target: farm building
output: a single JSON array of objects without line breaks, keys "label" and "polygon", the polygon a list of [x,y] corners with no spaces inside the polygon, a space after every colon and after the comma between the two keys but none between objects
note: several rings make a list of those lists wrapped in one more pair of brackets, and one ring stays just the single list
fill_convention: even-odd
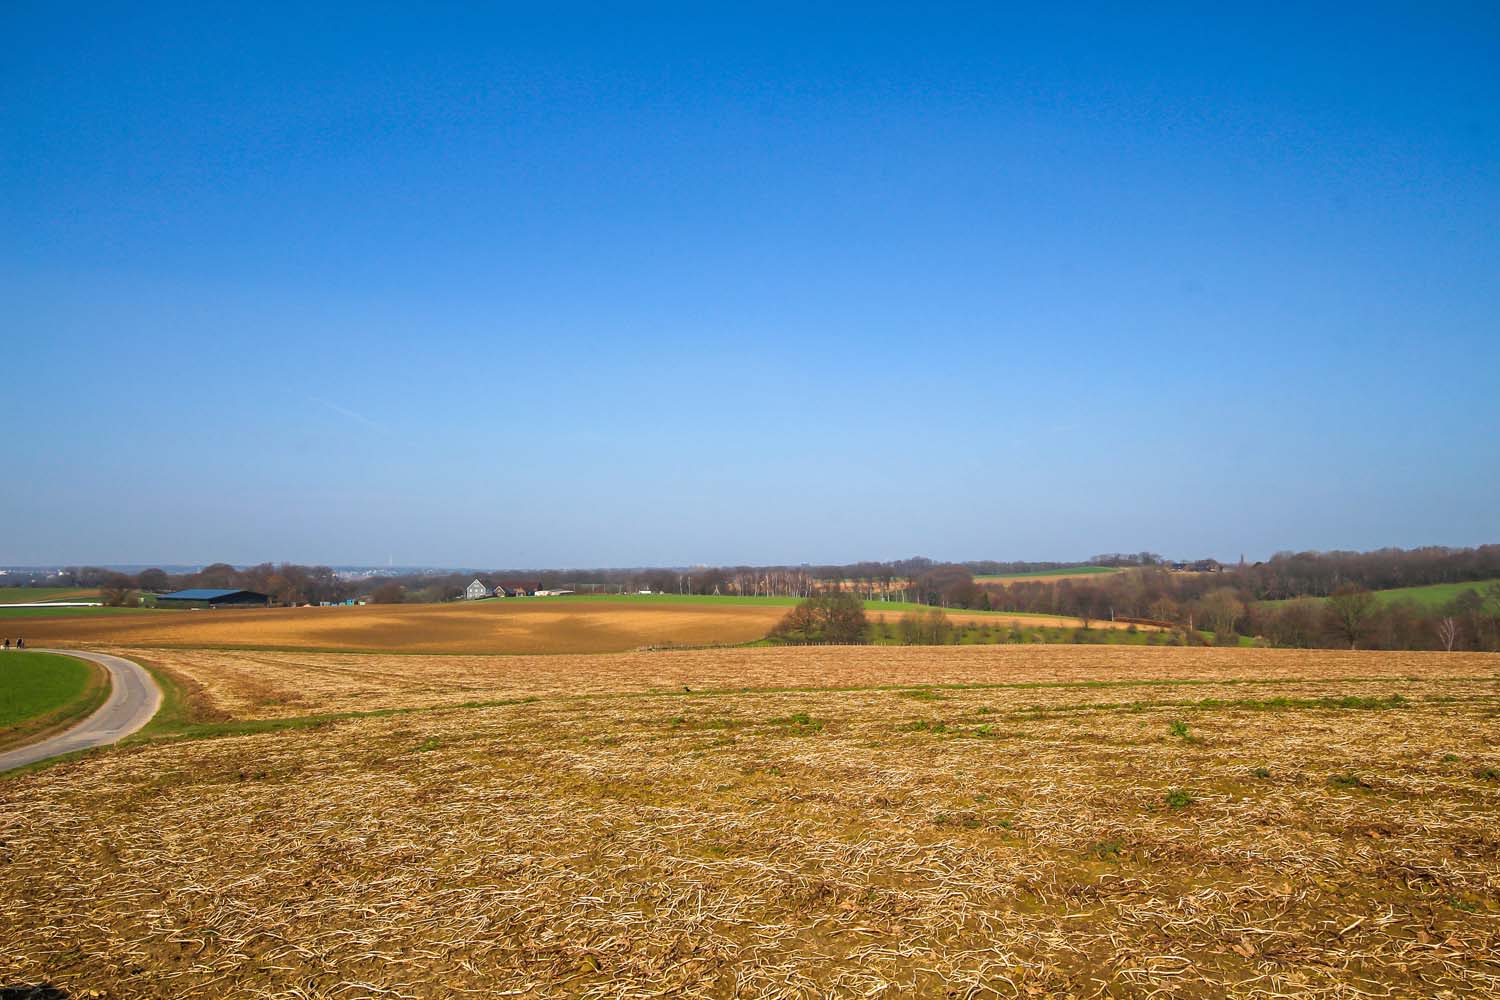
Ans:
[{"label": "farm building", "polygon": [[472,600],[480,599],[491,596],[491,592],[485,584],[476,578],[467,587],[465,591],[465,599]]},{"label": "farm building", "polygon": [[246,590],[228,589],[201,589],[189,589],[158,596],[156,600],[158,604],[177,605],[202,605],[210,607],[264,607],[270,605],[270,599],[267,595]]},{"label": "farm building", "polygon": [[540,582],[516,581],[502,581],[496,585],[495,596],[515,597],[530,596],[536,594],[540,586]]}]

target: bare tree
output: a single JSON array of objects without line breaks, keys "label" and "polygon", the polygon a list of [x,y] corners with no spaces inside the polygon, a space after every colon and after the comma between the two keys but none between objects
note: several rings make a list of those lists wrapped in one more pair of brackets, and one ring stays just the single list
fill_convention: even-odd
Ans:
[{"label": "bare tree", "polygon": [[166,592],[170,586],[170,582],[166,573],[158,568],[150,568],[141,572],[138,577],[138,584],[141,589],[152,592]]},{"label": "bare tree", "polygon": [[1234,633],[1237,622],[1245,614],[1245,606],[1236,591],[1228,587],[1219,587],[1207,593],[1197,603],[1196,609],[1199,626],[1217,633]]},{"label": "bare tree", "polygon": [[406,596],[405,589],[402,585],[394,581],[388,581],[376,587],[371,596],[372,602],[378,604],[398,604],[403,602]]},{"label": "bare tree", "polygon": [[1375,595],[1365,588],[1356,585],[1346,584],[1336,589],[1327,599],[1325,606],[1326,621],[1330,632],[1348,643],[1351,650],[1357,648],[1358,642],[1365,634],[1378,607],[1378,600]]},{"label": "bare tree", "polygon": [[114,607],[125,606],[131,603],[134,597],[135,582],[131,577],[118,573],[110,573],[103,582],[101,588],[102,601],[105,605]]},{"label": "bare tree", "polygon": [[1457,620],[1450,616],[1445,616],[1437,621],[1435,626],[1438,636],[1444,647],[1445,651],[1451,652],[1457,640],[1459,629]]}]

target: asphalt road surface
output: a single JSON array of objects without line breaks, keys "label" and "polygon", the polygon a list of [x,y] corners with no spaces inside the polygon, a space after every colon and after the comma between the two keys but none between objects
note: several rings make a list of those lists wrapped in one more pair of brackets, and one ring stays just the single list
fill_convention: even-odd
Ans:
[{"label": "asphalt road surface", "polygon": [[103,653],[48,649],[35,651],[57,653],[101,664],[109,673],[111,689],[106,701],[92,714],[71,728],[38,742],[0,753],[0,772],[76,751],[112,744],[138,730],[151,720],[160,706],[162,693],[148,672],[133,661]]}]

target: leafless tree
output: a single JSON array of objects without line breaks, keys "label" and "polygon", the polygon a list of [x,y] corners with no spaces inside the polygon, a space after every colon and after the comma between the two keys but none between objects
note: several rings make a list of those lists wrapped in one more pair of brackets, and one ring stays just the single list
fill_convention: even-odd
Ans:
[{"label": "leafless tree", "polygon": [[1459,632],[1458,620],[1450,616],[1445,616],[1437,621],[1435,626],[1439,639],[1442,643],[1445,651],[1451,652],[1456,642]]},{"label": "leafless tree", "polygon": [[1372,592],[1360,586],[1347,584],[1338,588],[1328,598],[1325,605],[1328,630],[1342,640],[1348,642],[1350,649],[1355,649],[1367,631],[1371,620],[1378,608],[1378,600]]},{"label": "leafless tree", "polygon": [[125,606],[133,602],[135,594],[135,583],[131,577],[118,573],[110,573],[101,586],[102,601],[106,606],[116,607]]},{"label": "leafless tree", "polygon": [[389,581],[377,586],[370,597],[374,604],[395,604],[402,603],[405,599],[405,588],[400,584],[394,581]]}]

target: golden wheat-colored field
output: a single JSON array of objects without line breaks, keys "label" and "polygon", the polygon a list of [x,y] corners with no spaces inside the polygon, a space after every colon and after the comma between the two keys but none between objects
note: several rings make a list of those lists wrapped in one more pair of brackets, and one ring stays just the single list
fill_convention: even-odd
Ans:
[{"label": "golden wheat-colored field", "polygon": [[1115,697],[1145,685],[1167,682],[1211,683],[1241,690],[1250,698],[1264,685],[1277,691],[1347,682],[1355,689],[1381,679],[1399,685],[1453,684],[1463,677],[1487,684],[1500,673],[1500,658],[1484,654],[1366,653],[1261,649],[1039,645],[955,647],[888,646],[830,647],[815,653],[799,646],[645,652],[608,655],[433,656],[110,648],[114,652],[165,671],[212,712],[212,718],[246,720],[541,697],[556,698],[810,688],[860,689],[922,685],[1053,689]]},{"label": "golden wheat-colored field", "polygon": [[[781,606],[718,604],[637,604],[573,598],[565,601],[507,600],[420,605],[386,605],[162,612],[154,614],[15,619],[6,626],[33,645],[112,644],[140,647],[241,647],[447,653],[579,653],[623,651],[646,647],[736,644],[763,638],[789,609]],[[953,623],[1023,624],[1029,626],[1077,626],[1078,621],[1031,615],[979,615],[951,612]]]},{"label": "golden wheat-colored field", "polygon": [[975,583],[986,584],[1010,584],[1027,583],[1052,584],[1064,581],[1099,581],[1124,570],[1114,570],[1106,573],[1084,571],[1071,573],[1065,572],[1051,573],[1043,575],[1026,573],[1014,574],[980,575],[974,577]]},{"label": "golden wheat-colored field", "polygon": [[121,997],[1039,997],[1235,997],[1496,996],[1500,980],[1500,657],[1475,655],[1055,646],[755,649],[558,657],[452,657],[166,651],[141,654],[194,689],[187,708],[207,718],[254,719],[399,709],[301,728],[199,739],[167,736],[0,782],[0,989],[46,983],[69,995]]},{"label": "golden wheat-colored field", "polygon": [[[1083,624],[1081,619],[1050,615],[1007,612],[968,611],[960,609],[947,609],[942,612],[952,625],[997,626],[1023,626],[1027,628],[1080,628]],[[873,610],[866,613],[871,623],[882,622],[895,627],[903,617],[902,613]],[[1105,620],[1092,620],[1088,627],[1098,629],[1127,630],[1132,627],[1130,623]],[[1135,625],[1136,631],[1164,631],[1157,625]]]},{"label": "golden wheat-colored field", "polygon": [[636,605],[604,602],[507,600],[426,605],[385,605],[166,612],[148,615],[37,619],[11,623],[12,630],[23,630],[29,644],[70,643],[195,647],[226,646],[428,652],[565,653],[626,650],[651,645],[692,645],[745,642],[763,637],[787,610],[779,607],[732,605]]}]

